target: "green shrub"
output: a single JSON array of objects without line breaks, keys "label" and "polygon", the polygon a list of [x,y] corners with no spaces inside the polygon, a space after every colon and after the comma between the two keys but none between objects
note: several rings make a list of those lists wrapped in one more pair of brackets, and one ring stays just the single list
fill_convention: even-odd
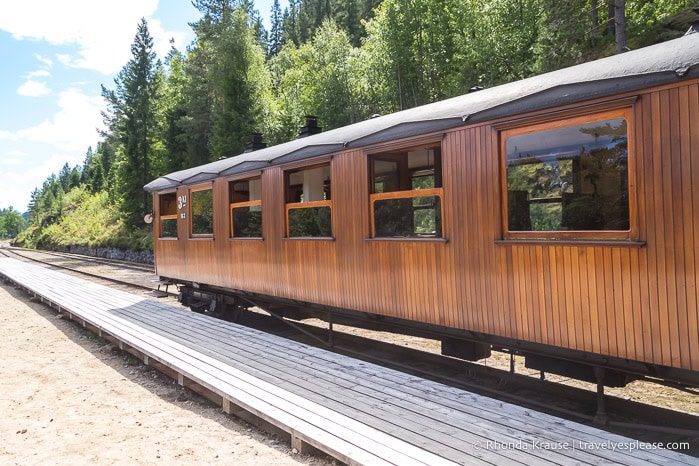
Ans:
[{"label": "green shrub", "polygon": [[63,207],[59,221],[45,226],[38,224],[33,224],[18,237],[14,244],[21,246],[53,249],[61,247],[79,246],[96,247],[114,247],[137,250],[152,249],[152,233],[150,227],[129,231],[126,227],[118,209],[111,203],[107,192],[99,192],[91,195],[83,186],[72,189],[63,197]]}]

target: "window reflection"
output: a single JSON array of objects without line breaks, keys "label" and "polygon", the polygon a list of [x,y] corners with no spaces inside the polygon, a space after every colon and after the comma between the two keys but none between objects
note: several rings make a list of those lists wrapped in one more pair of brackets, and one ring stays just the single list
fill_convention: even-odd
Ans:
[{"label": "window reflection", "polygon": [[233,237],[238,238],[262,238],[262,217],[261,206],[244,206],[242,207],[232,207],[233,229]]},{"label": "window reflection", "polygon": [[261,189],[261,177],[249,179],[233,181],[229,183],[229,190],[231,221],[231,236],[234,238],[262,238],[262,212]]},{"label": "window reflection", "polygon": [[441,202],[442,189],[441,162],[441,151],[439,146],[395,151],[371,155],[369,159],[372,182],[371,202],[373,226],[373,236],[378,238],[385,237],[407,238],[424,237],[442,237]]},{"label": "window reflection", "polygon": [[176,193],[167,193],[159,196],[160,231],[160,238],[177,238],[177,206]]},{"label": "window reflection", "polygon": [[332,237],[331,220],[331,208],[328,206],[317,206],[319,207],[291,208],[288,211],[289,233],[289,237]]},{"label": "window reflection", "polygon": [[510,231],[590,231],[613,230],[621,231],[629,229],[628,136],[626,119],[616,118],[554,129],[511,136],[506,141],[508,227]]},{"label": "window reflection", "polygon": [[286,172],[286,200],[287,222],[287,236],[291,238],[298,237],[316,237],[327,238],[332,237],[331,214],[332,207],[331,194],[331,169],[330,164],[290,171]]},{"label": "window reflection", "polygon": [[212,189],[205,189],[191,192],[191,222],[193,235],[213,235],[213,193]]}]

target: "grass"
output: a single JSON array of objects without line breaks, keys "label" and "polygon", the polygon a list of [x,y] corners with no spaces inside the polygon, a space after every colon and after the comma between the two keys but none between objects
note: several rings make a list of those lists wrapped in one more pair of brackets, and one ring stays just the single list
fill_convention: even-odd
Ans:
[{"label": "grass", "polygon": [[73,189],[64,195],[62,212],[58,220],[45,226],[45,221],[39,218],[14,240],[15,245],[33,248],[54,249],[61,247],[79,246],[94,247],[114,247],[135,250],[152,250],[152,231],[150,225],[142,229],[129,229],[124,222],[117,207],[110,200],[107,192],[91,194],[85,188],[79,187]]}]

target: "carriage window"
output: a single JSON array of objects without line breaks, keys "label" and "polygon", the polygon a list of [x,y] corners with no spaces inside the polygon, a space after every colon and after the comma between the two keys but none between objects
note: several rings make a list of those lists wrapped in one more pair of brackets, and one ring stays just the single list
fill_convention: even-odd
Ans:
[{"label": "carriage window", "polygon": [[425,148],[388,152],[370,155],[369,160],[372,192],[370,196],[372,227],[372,236],[376,238],[395,237],[401,238],[442,237],[442,196],[441,151],[439,146]]},{"label": "carriage window", "polygon": [[330,164],[316,167],[286,172],[286,201],[287,237],[291,238],[298,237],[332,237],[331,216],[332,207],[331,194]]},{"label": "carriage window", "polygon": [[262,214],[261,187],[261,177],[249,179],[233,181],[229,183],[230,217],[231,222],[230,225],[231,237],[236,238],[262,238]]},{"label": "carriage window", "polygon": [[177,204],[176,193],[167,193],[159,196],[160,231],[158,236],[161,238],[177,238]]},{"label": "carriage window", "polygon": [[618,111],[572,119],[564,126],[548,129],[543,125],[504,132],[507,197],[507,227],[509,232],[584,232],[593,231],[626,232],[630,231],[628,112]]},{"label": "carriage window", "polygon": [[190,194],[191,202],[191,228],[192,236],[213,236],[213,190],[210,188],[204,189],[192,190]]}]

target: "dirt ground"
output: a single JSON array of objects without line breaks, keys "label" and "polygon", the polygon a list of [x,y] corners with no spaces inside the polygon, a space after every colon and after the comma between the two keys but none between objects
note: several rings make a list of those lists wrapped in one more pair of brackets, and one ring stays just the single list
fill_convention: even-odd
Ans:
[{"label": "dirt ground", "polygon": [[221,409],[124,353],[111,344],[70,321],[63,319],[51,309],[29,300],[26,294],[2,283],[0,287],[0,439],[0,465],[63,465],[88,464],[111,465],[131,464],[148,465],[192,464],[251,465],[329,465],[335,463],[326,457],[311,457],[298,454],[286,442],[262,432],[241,420],[225,415]]}]

